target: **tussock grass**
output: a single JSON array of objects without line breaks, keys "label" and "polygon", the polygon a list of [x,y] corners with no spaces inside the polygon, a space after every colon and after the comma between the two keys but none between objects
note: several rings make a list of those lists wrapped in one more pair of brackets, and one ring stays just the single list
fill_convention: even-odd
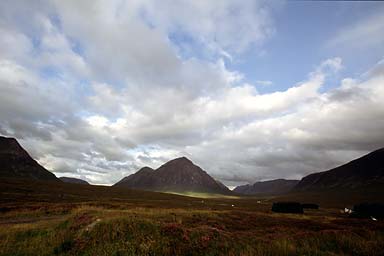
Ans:
[{"label": "tussock grass", "polygon": [[[123,209],[114,209],[84,204],[73,208],[70,211],[46,220],[34,211],[31,210],[30,223],[2,223],[0,231],[0,255],[336,255],[340,254],[349,255],[384,255],[384,227],[383,223],[366,220],[347,219],[343,217],[309,215],[277,214],[256,211],[187,209],[161,209],[140,207]],[[24,210],[22,217],[16,212],[6,212],[7,219],[13,217],[23,219],[28,215]]]},{"label": "tussock grass", "polygon": [[[290,195],[284,198],[270,197],[259,198],[255,197],[234,198],[230,197],[214,197],[200,198],[98,186],[80,186],[69,184],[34,183],[17,180],[0,180],[0,255],[166,255],[288,255],[384,255],[384,222],[367,219],[351,219],[338,212],[347,203],[354,203],[362,198],[356,199],[345,193],[340,195],[335,193],[320,198],[317,194],[309,195]],[[271,213],[271,206],[273,201],[282,199],[320,203],[320,210],[306,210],[304,214],[293,214]]]}]

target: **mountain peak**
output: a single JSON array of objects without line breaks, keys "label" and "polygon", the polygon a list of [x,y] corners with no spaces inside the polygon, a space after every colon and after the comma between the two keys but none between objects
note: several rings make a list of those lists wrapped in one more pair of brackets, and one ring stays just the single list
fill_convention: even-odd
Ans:
[{"label": "mountain peak", "polygon": [[184,156],[178,158],[176,158],[167,162],[168,163],[164,163],[167,164],[179,163],[188,164],[193,164],[193,162],[191,160]]},{"label": "mountain peak", "polygon": [[142,167],[141,170],[140,168],[138,172],[137,170],[137,173],[142,172],[152,172],[155,170],[147,166],[144,166],[146,167]]},{"label": "mountain peak", "polygon": [[6,141],[12,141],[17,142],[17,140],[15,138],[11,137],[0,136],[0,140],[1,142]]},{"label": "mountain peak", "polygon": [[59,181],[59,179],[52,173],[47,170],[35,161],[22,147],[15,138],[9,138],[0,136],[0,176],[10,178],[23,178],[39,180],[52,180]]},{"label": "mountain peak", "polygon": [[13,151],[11,152],[27,153],[21,146],[15,138],[7,137],[0,136],[0,151],[2,152],[6,151],[8,152]]},{"label": "mountain peak", "polygon": [[173,192],[203,192],[225,194],[230,193],[229,189],[215,180],[199,167],[186,157],[180,157],[169,161],[155,170],[150,169],[147,171],[143,168],[134,174],[124,178],[115,185],[133,188],[147,190]]}]

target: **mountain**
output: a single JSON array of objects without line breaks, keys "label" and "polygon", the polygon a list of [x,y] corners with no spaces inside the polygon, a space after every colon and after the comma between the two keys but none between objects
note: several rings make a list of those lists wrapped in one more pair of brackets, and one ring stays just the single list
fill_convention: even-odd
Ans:
[{"label": "mountain", "polygon": [[272,180],[260,182],[257,182],[252,185],[246,185],[238,186],[233,190],[235,193],[247,195],[255,195],[259,194],[268,195],[276,195],[283,194],[288,192],[299,182],[298,180],[294,180],[276,179],[277,180]]},{"label": "mountain", "polygon": [[144,167],[137,172],[123,179],[113,186],[154,191],[173,192],[192,192],[207,193],[230,194],[230,190],[222,184],[214,179],[199,167],[194,164],[188,159],[186,157],[182,157],[170,161],[159,167],[158,169],[154,170],[148,167]]},{"label": "mountain", "polygon": [[294,187],[294,191],[304,191],[328,189],[335,188],[335,189],[344,188],[350,189],[353,188],[362,188],[370,186],[384,186],[384,148],[372,152],[360,158],[354,160],[348,163],[327,171],[311,174],[305,177]]},{"label": "mountain", "polygon": [[60,181],[54,174],[50,172],[40,165],[23,149],[16,139],[0,136],[0,177],[7,178],[24,178],[38,180],[56,181]]},{"label": "mountain", "polygon": [[137,172],[126,177],[125,177],[114,185],[115,186],[128,187],[134,189],[142,189],[154,187],[155,179],[153,174],[155,170],[149,167],[144,167],[137,171]]},{"label": "mountain", "polygon": [[70,177],[60,177],[59,179],[64,182],[67,183],[78,184],[91,185],[86,181],[81,179]]}]

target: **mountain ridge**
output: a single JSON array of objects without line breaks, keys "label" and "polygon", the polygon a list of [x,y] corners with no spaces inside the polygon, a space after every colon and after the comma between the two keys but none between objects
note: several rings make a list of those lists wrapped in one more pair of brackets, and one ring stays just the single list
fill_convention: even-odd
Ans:
[{"label": "mountain ridge", "polygon": [[256,182],[253,184],[241,185],[236,187],[233,191],[234,192],[239,194],[248,195],[277,195],[286,193],[290,191],[299,181],[299,180],[276,179],[272,180]]},{"label": "mountain ridge", "polygon": [[59,177],[60,180],[66,183],[78,184],[89,185],[91,185],[88,182],[82,179],[71,177]]},{"label": "mountain ridge", "polygon": [[363,187],[371,185],[384,184],[384,148],[380,148],[352,161],[329,170],[310,174],[302,178],[298,184],[293,189],[293,191],[299,191],[318,190],[334,188],[354,188]]},{"label": "mountain ridge", "polygon": [[30,156],[28,152],[21,146],[15,138],[0,136],[0,176],[8,178],[23,178],[37,180],[57,181],[61,182],[55,175],[46,169]]},{"label": "mountain ridge", "polygon": [[175,192],[190,192],[209,193],[230,194],[231,192],[226,186],[224,189],[223,185],[214,179],[206,172],[192,162],[192,161],[185,157],[180,157],[167,162],[155,170],[148,167],[142,167],[139,171],[124,178],[115,184],[114,186],[118,186],[152,191]]}]

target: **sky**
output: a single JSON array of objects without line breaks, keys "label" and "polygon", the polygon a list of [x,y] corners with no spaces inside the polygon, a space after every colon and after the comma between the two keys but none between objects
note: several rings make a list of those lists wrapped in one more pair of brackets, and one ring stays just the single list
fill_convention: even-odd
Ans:
[{"label": "sky", "polygon": [[0,135],[17,138],[23,147],[42,165],[57,175],[81,178],[93,184],[113,184],[144,166],[155,168],[176,157],[186,156],[214,177],[230,187],[238,185],[279,178],[298,179],[310,173],[327,170],[384,146],[384,2],[332,1],[263,1],[249,0],[195,1],[179,0],[83,1],[3,0],[0,4]]}]

